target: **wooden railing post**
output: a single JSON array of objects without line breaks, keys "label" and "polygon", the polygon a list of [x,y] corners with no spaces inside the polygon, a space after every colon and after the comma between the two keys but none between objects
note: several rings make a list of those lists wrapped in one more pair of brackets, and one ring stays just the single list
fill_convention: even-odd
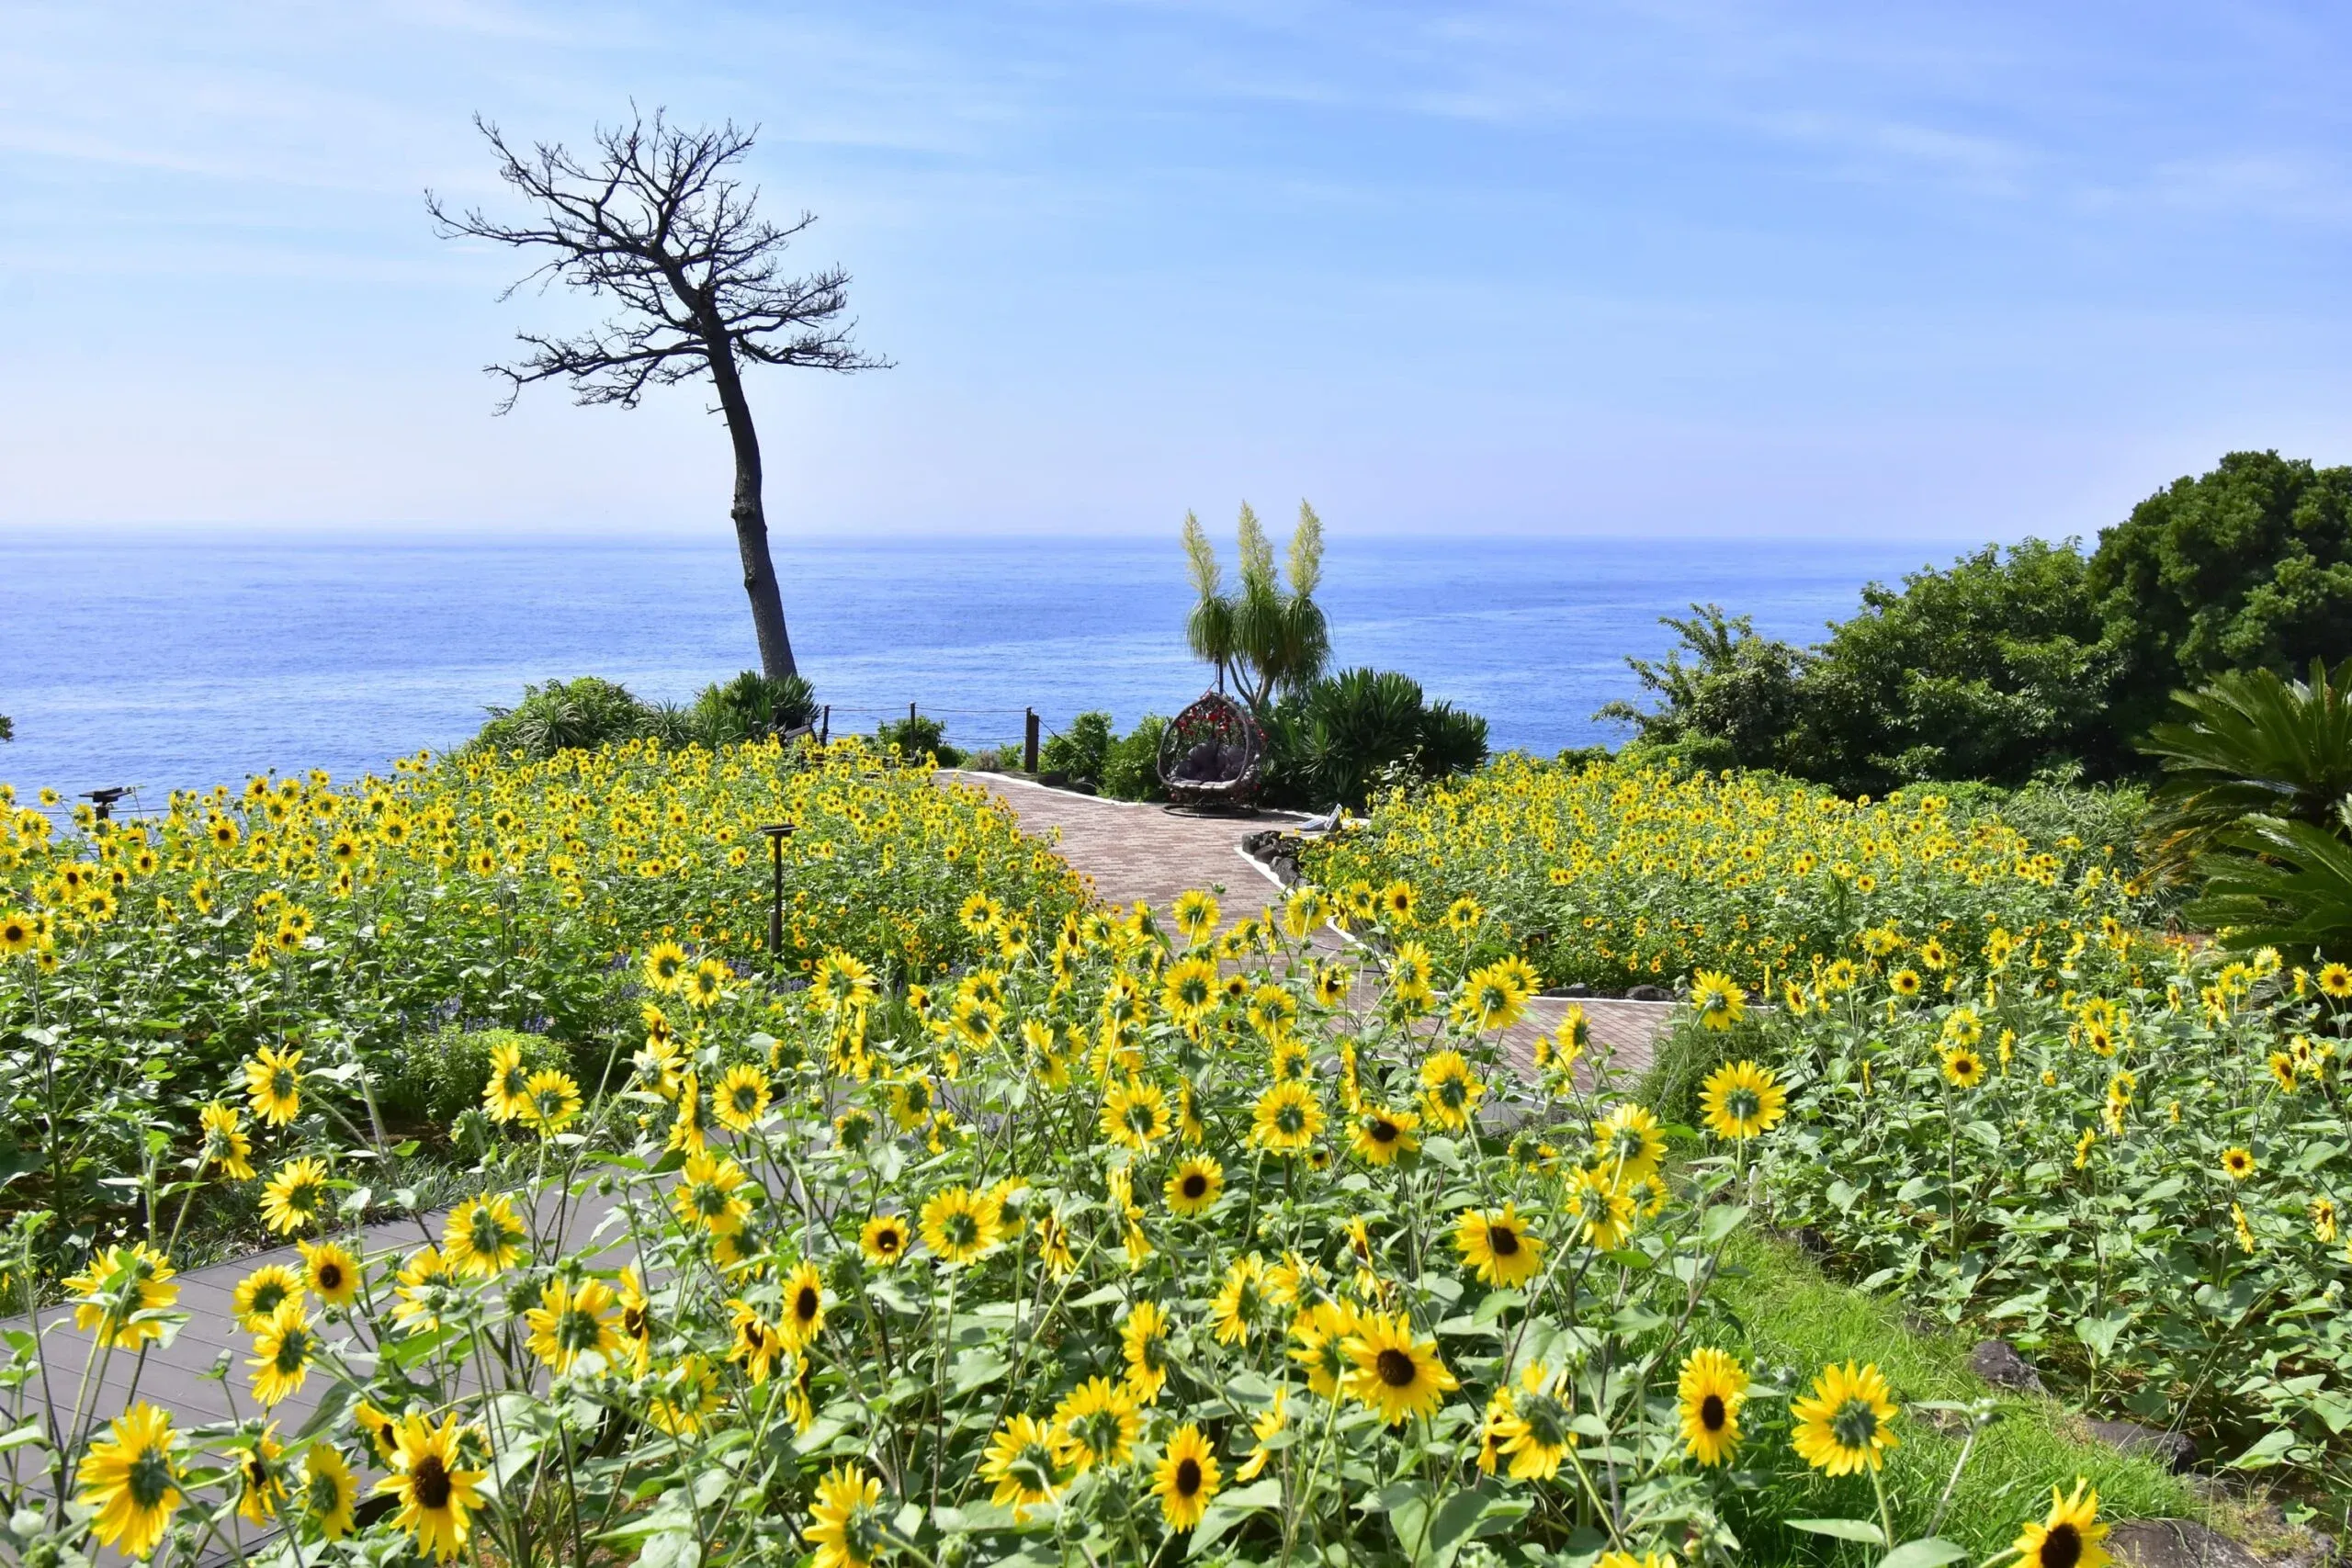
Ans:
[{"label": "wooden railing post", "polygon": [[1025,728],[1023,749],[1023,769],[1033,775],[1038,772],[1040,742],[1040,721],[1036,711],[1032,707],[1025,710]]}]

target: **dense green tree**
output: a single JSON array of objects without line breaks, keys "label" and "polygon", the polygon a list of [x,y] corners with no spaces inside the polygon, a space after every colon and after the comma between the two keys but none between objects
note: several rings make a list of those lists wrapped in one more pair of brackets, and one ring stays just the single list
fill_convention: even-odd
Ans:
[{"label": "dense green tree", "polygon": [[2313,659],[2335,661],[2352,653],[2352,467],[2323,469],[2271,453],[2235,452],[2203,477],[2181,479],[2143,502],[2086,557],[2073,542],[1988,546],[1952,563],[1864,590],[1862,610],[1810,649],[1757,636],[1748,619],[1695,605],[1693,619],[1665,618],[1679,641],[1663,660],[1628,660],[1653,706],[1613,702],[1595,716],[1634,723],[1640,750],[1697,766],[1772,767],[1857,793],[1917,781],[1980,780],[2011,785],[2052,771],[2105,780],[2149,773],[2136,744],[2172,714],[2171,694],[2232,672],[2264,669],[2287,676]]},{"label": "dense green tree", "polygon": [[2116,694],[2112,722],[2120,734],[2135,737],[2169,716],[2169,694],[2229,671],[2265,668],[2288,675],[2317,658],[2335,662],[2352,651],[2352,467],[2324,468],[2272,452],[2233,452],[2205,476],[2179,479],[2136,506],[2127,520],[2104,531],[2089,563],[2087,585],[2129,664]]},{"label": "dense green tree", "polygon": [[1900,592],[1875,583],[1864,590],[1862,613],[1837,626],[1803,670],[1792,755],[1808,773],[1849,790],[1876,790],[1926,779],[1973,779],[2019,784],[2041,771],[2075,761],[2095,776],[2109,776],[2128,764],[2105,713],[2120,660],[2087,593],[2085,559],[2073,546],[2029,538],[2006,550],[1989,545],[1943,569],[1907,575]]}]

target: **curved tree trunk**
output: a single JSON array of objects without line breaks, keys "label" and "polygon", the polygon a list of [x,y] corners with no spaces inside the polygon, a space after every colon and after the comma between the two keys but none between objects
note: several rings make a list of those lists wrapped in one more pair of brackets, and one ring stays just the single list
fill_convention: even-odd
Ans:
[{"label": "curved tree trunk", "polygon": [[730,513],[736,530],[746,592],[750,599],[763,675],[773,682],[797,673],[770,550],[763,501],[763,474],[757,435],[731,354],[723,348],[710,355],[711,369],[735,455],[735,481]]}]

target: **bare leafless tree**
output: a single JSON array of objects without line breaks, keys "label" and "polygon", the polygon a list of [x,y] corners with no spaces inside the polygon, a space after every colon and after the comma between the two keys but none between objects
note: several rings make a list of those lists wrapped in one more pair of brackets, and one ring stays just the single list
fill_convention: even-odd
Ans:
[{"label": "bare leafless tree", "polygon": [[763,517],[762,456],[741,372],[748,363],[847,372],[888,367],[888,361],[860,352],[851,342],[855,321],[844,320],[849,276],[837,265],[801,276],[786,276],[782,259],[792,242],[815,223],[808,212],[782,226],[758,215],[756,188],[745,188],[733,173],[753,145],[755,132],[732,125],[691,130],[670,125],[658,108],[650,120],[633,110],[628,124],[596,130],[594,157],[582,161],[558,142],[517,152],[496,126],[477,115],[475,123],[500,161],[499,175],[536,210],[525,224],[497,222],[473,208],[455,214],[430,190],[425,202],[441,237],[481,239],[550,254],[503,294],[557,282],[616,302],[615,314],[596,331],[562,338],[519,332],[526,351],[515,362],[486,367],[507,382],[503,414],[527,384],[559,378],[571,381],[577,403],[636,407],[648,389],[707,377],[730,435],[736,468],[731,510],[763,673],[775,680],[797,672]]}]

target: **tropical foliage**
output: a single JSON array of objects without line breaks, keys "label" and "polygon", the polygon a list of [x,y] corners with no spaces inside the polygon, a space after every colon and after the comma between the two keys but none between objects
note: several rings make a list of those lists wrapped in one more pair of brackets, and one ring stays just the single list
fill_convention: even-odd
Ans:
[{"label": "tropical foliage", "polygon": [[1322,673],[1329,655],[1326,618],[1312,596],[1321,581],[1322,525],[1310,505],[1303,502],[1288,551],[1288,588],[1277,573],[1272,547],[1252,509],[1244,502],[1238,518],[1238,591],[1227,593],[1215,549],[1193,514],[1187,513],[1182,536],[1196,602],[1187,622],[1187,641],[1194,655],[1216,668],[1220,684],[1229,678],[1250,706],[1262,708],[1278,692],[1302,689]]},{"label": "tropical foliage", "polygon": [[783,963],[802,975],[833,944],[851,940],[895,980],[930,978],[978,950],[956,912],[972,897],[991,898],[1016,923],[1048,929],[1078,903],[1075,878],[981,791],[942,787],[921,767],[893,768],[863,743],[674,750],[640,741],[531,762],[481,754],[401,760],[391,775],[337,786],[322,774],[252,779],[243,789],[178,795],[158,820],[99,822],[80,806],[67,832],[40,806],[0,793],[0,1092],[12,1110],[0,1130],[0,1203],[52,1209],[65,1222],[51,1240],[70,1258],[131,1194],[113,1182],[153,1165],[152,1126],[189,1133],[232,1065],[278,1041],[344,1089],[327,1103],[364,1124],[367,1079],[447,1024],[501,1026],[551,1036],[592,1086],[635,1022],[634,984],[618,956],[668,943],[692,944],[712,977],[768,969],[769,824],[793,828],[784,846]]},{"label": "tropical foliage", "polygon": [[[955,980],[898,990],[867,961],[829,951],[797,991],[659,942],[629,958],[641,1040],[613,1094],[498,1053],[481,1092],[484,1150],[468,1200],[395,1240],[351,1227],[346,1192],[392,1154],[331,1110],[346,1085],[278,1032],[217,1081],[200,1134],[161,1128],[170,1154],[138,1177],[148,1223],[70,1280],[71,1303],[7,1339],[0,1514],[18,1561],[58,1561],[96,1545],[185,1562],[251,1553],[274,1531],[290,1558],[586,1563],[1173,1561],[1658,1564],[1732,1555],[1735,1517],[1767,1488],[1803,1496],[1820,1552],[1926,1535],[1905,1562],[2014,1551],[2034,1565],[2099,1561],[2095,1484],[2033,1498],[1968,1486],[1969,1446],[1915,1494],[1889,1486],[1886,1464],[1921,1418],[1973,1428],[1989,1411],[1912,1407],[1876,1365],[1757,1366],[1736,1356],[1715,1276],[1745,1218],[1747,1175],[1781,1132],[1784,1089],[1751,1066],[1710,1087],[1710,1143],[1669,1172],[1662,1130],[1618,1090],[1572,1014],[1527,1077],[1506,1071],[1497,1043],[1527,997],[1517,964],[1461,967],[1475,931],[1424,934],[1408,895],[1362,919],[1395,957],[1360,976],[1315,938],[1331,903],[1302,888],[1280,910],[1228,926],[1206,893],[1180,899],[1171,941],[1139,909],[1033,922],[981,894],[959,908],[975,958]],[[256,1269],[223,1321],[179,1297],[171,1228],[198,1190],[257,1182],[274,1228],[303,1243],[300,1268]],[[122,1368],[153,1344],[195,1331],[253,1348],[225,1358],[239,1418],[198,1424],[123,1391]],[[11,1240],[28,1257],[43,1216],[30,1215]]]},{"label": "tropical foliage", "polygon": [[1962,818],[1937,793],[1906,790],[1881,801],[1844,799],[1811,785],[1754,774],[1718,776],[1612,761],[1572,767],[1511,754],[1469,778],[1382,800],[1363,829],[1329,837],[1307,852],[1312,874],[1329,886],[1408,882],[1442,904],[1467,897],[1493,915],[1482,936],[1489,953],[1521,952],[1549,985],[1672,985],[1702,968],[1732,974],[1746,989],[1776,997],[1781,979],[1844,955],[1857,931],[1887,924],[1938,932],[1946,949],[1973,952],[1999,927],[2061,949],[2082,922],[2103,914],[2132,921],[2145,887],[2118,870],[2114,846],[2090,846],[2073,837],[2037,843],[1993,815]]}]

